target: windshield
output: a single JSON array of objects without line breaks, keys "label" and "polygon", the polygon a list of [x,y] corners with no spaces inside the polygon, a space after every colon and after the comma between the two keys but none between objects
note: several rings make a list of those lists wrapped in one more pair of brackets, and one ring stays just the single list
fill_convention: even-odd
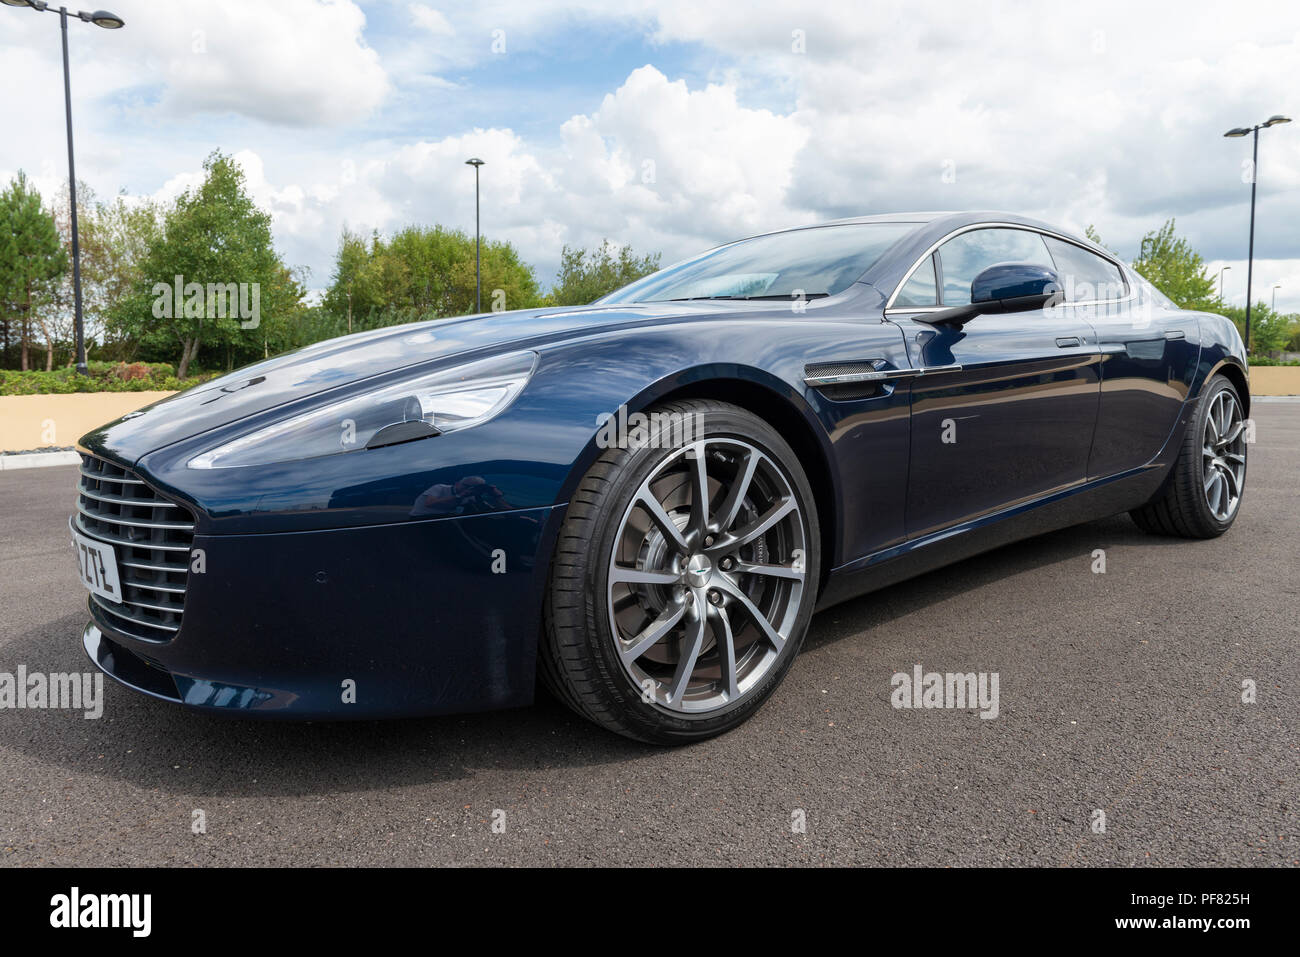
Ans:
[{"label": "windshield", "polygon": [[888,248],[917,227],[917,223],[892,222],[836,225],[792,230],[753,238],[718,247],[643,278],[599,300],[603,303],[657,302],[699,299],[789,299],[799,296],[815,298],[837,294],[858,279]]}]

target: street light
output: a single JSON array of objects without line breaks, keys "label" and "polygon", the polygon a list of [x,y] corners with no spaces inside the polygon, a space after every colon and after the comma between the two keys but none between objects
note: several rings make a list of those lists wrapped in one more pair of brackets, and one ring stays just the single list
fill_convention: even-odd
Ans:
[{"label": "street light", "polygon": [[1224,300],[1224,272],[1232,268],[1229,264],[1221,267],[1220,274],[1219,290],[1220,300]]},{"label": "street light", "polygon": [[486,162],[478,158],[472,158],[466,161],[466,165],[472,165],[475,170],[476,235],[476,312],[481,312],[480,236],[479,201],[479,168]]},{"label": "street light", "polygon": [[[76,372],[82,375],[88,374],[85,350],[80,273],[76,183],[73,142],[67,26],[70,13],[65,6],[54,10],[43,0],[0,0],[5,5],[17,7],[29,7],[39,12],[59,13],[61,27],[69,176],[71,237],[73,263]],[[84,22],[91,23],[106,29],[118,29],[124,26],[123,19],[108,11],[100,10],[90,13],[82,11],[72,15]]]},{"label": "street light", "polygon": [[1276,315],[1276,290],[1281,287],[1281,283],[1275,283],[1272,288],[1272,296],[1271,311]]},{"label": "street light", "polygon": [[1275,114],[1267,120],[1250,128],[1234,128],[1225,133],[1224,137],[1235,138],[1253,134],[1254,139],[1251,172],[1251,208],[1248,259],[1248,273],[1245,320],[1245,347],[1248,355],[1250,346],[1250,317],[1252,289],[1253,257],[1253,244],[1256,194],[1258,145],[1258,133],[1260,129],[1291,122],[1290,118]]}]

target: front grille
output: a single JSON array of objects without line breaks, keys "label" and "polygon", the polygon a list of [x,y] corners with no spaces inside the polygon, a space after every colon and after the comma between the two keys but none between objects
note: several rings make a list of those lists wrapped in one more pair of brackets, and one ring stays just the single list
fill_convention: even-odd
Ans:
[{"label": "front grille", "polygon": [[75,526],[84,535],[112,545],[117,553],[119,575],[123,589],[123,600],[119,605],[92,594],[93,611],[103,625],[126,635],[150,641],[167,641],[180,630],[195,518],[184,506],[161,497],[131,470],[93,456],[82,454]]}]

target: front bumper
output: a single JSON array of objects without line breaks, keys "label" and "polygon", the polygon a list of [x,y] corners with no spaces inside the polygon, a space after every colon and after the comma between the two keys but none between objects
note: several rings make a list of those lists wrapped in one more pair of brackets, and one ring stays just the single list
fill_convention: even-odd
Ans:
[{"label": "front bumper", "polygon": [[182,625],[171,641],[147,641],[123,633],[91,605],[93,619],[82,636],[90,660],[111,677],[136,690],[195,709],[303,719],[371,718],[473,711],[525,705],[533,698],[535,661],[550,556],[564,507],[546,507],[385,525],[259,535],[196,535],[192,547],[203,550],[204,572],[189,574]]}]

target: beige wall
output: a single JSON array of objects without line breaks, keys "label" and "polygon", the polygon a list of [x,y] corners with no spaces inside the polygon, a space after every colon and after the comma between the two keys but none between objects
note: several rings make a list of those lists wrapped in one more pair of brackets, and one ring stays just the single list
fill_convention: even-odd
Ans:
[{"label": "beige wall", "polygon": [[1250,390],[1252,395],[1300,395],[1300,366],[1253,366],[1250,370]]},{"label": "beige wall", "polygon": [[52,446],[62,447],[71,446],[84,434],[127,413],[173,394],[169,392],[106,392],[19,396],[0,396],[0,451],[20,451]]}]

